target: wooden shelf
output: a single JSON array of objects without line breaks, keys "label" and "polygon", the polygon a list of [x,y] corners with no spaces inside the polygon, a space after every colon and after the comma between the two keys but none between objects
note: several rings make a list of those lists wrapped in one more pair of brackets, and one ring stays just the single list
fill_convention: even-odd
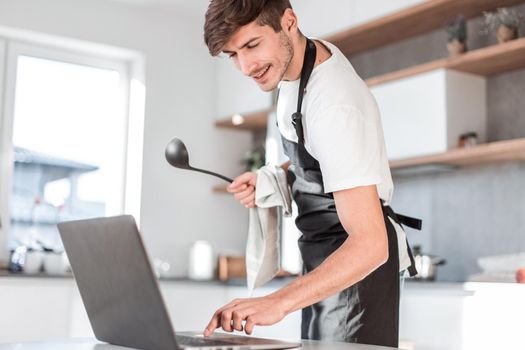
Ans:
[{"label": "wooden shelf", "polygon": [[[403,173],[395,170],[410,169],[415,171],[402,172],[407,174],[418,173],[433,172],[444,169],[451,169],[458,167],[478,165],[508,161],[525,161],[525,138],[521,138],[503,141],[500,141],[478,145],[468,148],[459,148],[450,150],[446,152],[432,155],[396,160],[391,160],[389,163],[393,173]],[[225,185],[219,185],[214,187],[214,192],[223,193],[227,193]],[[423,171],[417,171],[417,167],[423,169]]]},{"label": "wooden shelf", "polygon": [[490,11],[500,7],[512,6],[524,2],[523,0],[428,0],[422,3],[349,29],[337,33],[326,37],[326,40],[333,43],[341,49],[346,55],[350,55],[396,42],[444,27],[458,15],[461,14],[467,18],[477,17],[484,11]]},{"label": "wooden shelf", "polygon": [[466,166],[514,160],[525,160],[525,138],[501,141],[478,145],[470,148],[453,149],[443,153],[433,155],[390,161],[390,165],[391,169],[397,169],[421,166],[432,165]]},{"label": "wooden shelf", "polygon": [[495,45],[471,51],[457,57],[438,60],[372,78],[366,80],[367,85],[372,86],[412,76],[437,69],[450,69],[484,76],[488,76],[511,71],[516,69],[525,68],[525,38],[520,38],[509,42]]},{"label": "wooden shelf", "polygon": [[228,193],[227,188],[226,190],[227,186],[228,185],[217,185],[213,187],[213,192],[220,193]]},{"label": "wooden shelf", "polygon": [[273,108],[268,109],[259,111],[246,114],[236,114],[224,119],[216,121],[215,124],[216,127],[229,128],[239,130],[249,130],[251,131],[262,130],[266,128],[268,114],[272,112]]}]

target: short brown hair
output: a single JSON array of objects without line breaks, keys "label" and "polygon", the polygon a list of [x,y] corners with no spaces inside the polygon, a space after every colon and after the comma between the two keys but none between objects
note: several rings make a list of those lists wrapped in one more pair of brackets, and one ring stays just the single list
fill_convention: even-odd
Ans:
[{"label": "short brown hair", "polygon": [[204,35],[204,40],[212,56],[218,55],[224,46],[237,31],[243,26],[255,21],[260,25],[269,25],[276,33],[282,30],[281,23],[281,19],[286,9],[291,8],[290,0],[211,0],[205,16]]}]

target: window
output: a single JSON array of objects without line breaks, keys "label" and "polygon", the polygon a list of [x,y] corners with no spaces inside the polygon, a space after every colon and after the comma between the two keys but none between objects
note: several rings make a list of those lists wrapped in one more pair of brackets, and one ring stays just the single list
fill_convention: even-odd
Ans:
[{"label": "window", "polygon": [[[144,89],[130,78],[131,62],[125,60],[101,58],[90,54],[17,43],[9,41],[0,47],[6,57],[4,113],[2,119],[2,176],[0,184],[0,208],[4,225],[0,238],[0,242],[10,250],[22,245],[37,248],[63,249],[55,225],[60,221],[122,214],[138,208],[129,202],[140,195],[139,176],[127,173],[141,171],[142,147],[133,146],[134,154],[130,154],[128,147],[129,140],[141,144],[142,124],[138,119],[142,119]],[[134,182],[135,189],[129,187],[128,179]]]}]

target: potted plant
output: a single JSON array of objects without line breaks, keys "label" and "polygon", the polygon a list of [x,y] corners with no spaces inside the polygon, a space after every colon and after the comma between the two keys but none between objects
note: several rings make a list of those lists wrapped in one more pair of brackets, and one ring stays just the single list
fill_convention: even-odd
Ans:
[{"label": "potted plant", "polygon": [[262,167],[265,163],[265,152],[263,148],[258,148],[256,149],[248,152],[243,160],[243,162],[245,165],[247,170],[250,171],[255,171]]},{"label": "potted plant", "polygon": [[449,24],[446,28],[447,36],[447,47],[450,57],[454,57],[459,55],[467,51],[467,44],[466,46],[467,35],[466,22],[465,17],[461,16],[457,16],[455,20]]},{"label": "potted plant", "polygon": [[521,22],[522,17],[520,13],[513,9],[503,8],[499,8],[494,12],[484,12],[485,20],[485,33],[495,32],[498,42],[501,43],[509,41],[517,38],[519,33],[518,34],[518,29]]}]

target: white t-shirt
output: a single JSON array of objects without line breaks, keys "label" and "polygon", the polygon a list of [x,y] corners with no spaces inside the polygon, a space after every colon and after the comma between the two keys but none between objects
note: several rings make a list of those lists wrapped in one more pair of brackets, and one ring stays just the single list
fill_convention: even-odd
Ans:
[{"label": "white t-shirt", "polygon": [[[337,47],[325,41],[321,41],[332,53],[331,57],[314,68],[307,85],[302,107],[305,146],[308,152],[319,162],[323,178],[325,193],[367,185],[377,185],[379,197],[389,204],[393,193],[393,185],[388,162],[379,110],[375,100],[367,86],[357,74],[348,60]],[[291,122],[291,115],[296,111],[298,90],[300,80],[294,81],[281,81],[276,113],[280,132],[285,138],[294,142],[298,141],[296,132]]]},{"label": "white t-shirt", "polygon": [[[307,85],[302,105],[304,136],[306,150],[319,162],[323,178],[325,193],[368,185],[376,185],[379,197],[389,204],[393,194],[393,184],[389,166],[379,110],[376,102],[367,85],[357,74],[349,61],[336,46],[328,42],[320,40],[332,53],[331,57],[314,68]],[[297,98],[300,80],[280,82],[279,98],[276,113],[280,133],[287,139],[294,142],[298,141],[297,135],[290,118],[297,108]],[[401,227],[390,218],[397,234],[400,271],[405,270],[410,264],[405,232]]]}]

